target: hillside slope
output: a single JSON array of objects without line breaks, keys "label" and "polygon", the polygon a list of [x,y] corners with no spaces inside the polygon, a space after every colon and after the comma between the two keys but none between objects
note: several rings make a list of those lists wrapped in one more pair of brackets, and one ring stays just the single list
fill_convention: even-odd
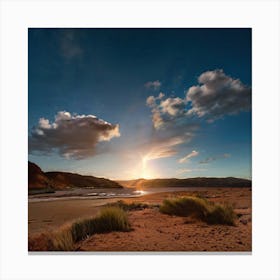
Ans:
[{"label": "hillside slope", "polygon": [[77,187],[81,188],[85,187],[104,188],[122,188],[122,187],[119,183],[112,181],[108,179],[95,177],[93,176],[86,176],[78,174],[71,173],[65,172],[46,172],[45,174],[51,181],[55,189],[63,189],[69,187]]},{"label": "hillside slope", "polygon": [[40,190],[48,188],[52,187],[49,179],[41,169],[40,167],[33,163],[28,161],[28,189],[31,190]]},{"label": "hillside slope", "polygon": [[108,179],[91,176],[86,176],[78,174],[63,172],[57,172],[59,171],[51,172],[43,172],[39,166],[34,163],[28,161],[28,189],[32,192],[41,191],[62,190],[68,188],[76,188],[74,187],[81,188],[85,187],[102,188],[124,188],[120,184],[114,181]]}]

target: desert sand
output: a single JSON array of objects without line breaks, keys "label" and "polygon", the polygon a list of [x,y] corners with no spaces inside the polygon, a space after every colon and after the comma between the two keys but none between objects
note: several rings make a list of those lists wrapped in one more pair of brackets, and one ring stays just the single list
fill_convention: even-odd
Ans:
[{"label": "desert sand", "polygon": [[[160,213],[157,207],[133,211],[129,211],[129,220],[132,226],[133,230],[129,232],[115,232],[103,234],[96,234],[77,244],[77,250],[82,251],[156,251],[184,251],[199,252],[203,251],[216,252],[224,252],[228,251],[235,252],[250,252],[252,249],[252,213],[251,188],[210,188],[203,191],[157,193],[143,196],[136,198],[124,198],[123,200],[127,202],[137,201],[152,204],[160,204],[164,198],[176,197],[186,195],[195,195],[199,194],[214,202],[226,202],[232,204],[237,215],[236,226],[220,225],[209,225],[200,221],[182,217],[171,216]],[[79,218],[94,216],[102,206],[110,202],[120,200],[118,199],[101,199],[97,200],[89,199],[84,200],[68,200],[56,201],[34,202],[29,203],[29,235],[55,228]]]}]

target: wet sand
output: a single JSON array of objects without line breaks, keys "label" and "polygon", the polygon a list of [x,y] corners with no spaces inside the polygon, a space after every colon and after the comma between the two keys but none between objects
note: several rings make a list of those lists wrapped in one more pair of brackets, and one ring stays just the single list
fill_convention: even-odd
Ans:
[{"label": "wet sand", "polygon": [[[124,198],[123,200],[127,202],[131,202],[135,201],[153,204],[160,204],[163,199],[186,195],[195,195],[199,194],[212,201],[219,202],[228,202],[234,206],[234,210],[238,215],[236,222],[236,226],[218,225],[210,225],[196,220],[192,220],[182,217],[170,216],[160,213],[157,208],[139,210],[139,211],[129,211],[129,220],[134,231],[128,232],[115,232],[104,234],[96,234],[77,244],[78,250],[85,251],[220,251],[243,251],[248,252],[252,250],[252,214],[251,188],[210,188],[207,190],[201,191],[156,193],[134,198]],[[110,202],[119,200],[119,198],[112,199],[99,199],[51,201],[29,203],[29,234],[40,232],[60,226],[66,222],[70,222],[78,218],[82,218],[96,215],[101,206]]]}]

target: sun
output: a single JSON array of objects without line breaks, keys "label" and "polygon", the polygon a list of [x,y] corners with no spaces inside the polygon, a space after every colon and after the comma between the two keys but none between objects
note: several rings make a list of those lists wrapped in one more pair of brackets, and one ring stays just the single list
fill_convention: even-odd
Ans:
[{"label": "sun", "polygon": [[142,159],[142,163],[141,178],[148,179],[155,178],[155,175],[152,169],[149,165],[148,162],[149,162],[149,158],[147,156],[143,156]]}]

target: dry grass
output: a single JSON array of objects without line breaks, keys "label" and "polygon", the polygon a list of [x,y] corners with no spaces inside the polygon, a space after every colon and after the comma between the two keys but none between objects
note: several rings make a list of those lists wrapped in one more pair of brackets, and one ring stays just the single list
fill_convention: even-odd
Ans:
[{"label": "dry grass", "polygon": [[28,250],[31,251],[71,251],[75,250],[75,245],[72,237],[71,228],[69,225],[62,227],[55,231],[38,234],[29,238],[28,241]]},{"label": "dry grass", "polygon": [[203,221],[209,224],[219,224],[234,225],[234,221],[236,216],[233,210],[232,206],[228,205],[215,204],[203,198],[187,196],[188,197],[183,197],[172,199],[168,199],[164,200],[162,205],[160,207],[160,212],[164,213],[164,214],[180,216],[187,217],[192,217]]},{"label": "dry grass", "polygon": [[130,230],[130,226],[128,220],[127,215],[124,210],[118,207],[104,207],[101,211],[97,217],[89,219],[80,220],[72,224],[71,230],[74,242],[80,241],[93,234],[98,233],[102,233],[114,231],[126,231]]},{"label": "dry grass", "polygon": [[104,233],[114,231],[130,231],[130,225],[128,221],[127,215],[123,209],[116,207],[106,207],[101,210],[98,216],[93,218],[87,219],[79,220],[75,222],[70,225],[66,225],[53,232],[42,233],[42,234],[36,236],[30,237],[28,241],[28,245],[29,251],[71,251],[75,250],[75,243],[84,239],[93,234],[98,233]]},{"label": "dry grass", "polygon": [[133,211],[142,210],[151,207],[151,205],[145,203],[137,202],[127,203],[122,200],[119,200],[119,201],[112,203],[107,204],[108,207],[118,207],[124,210],[125,211]]}]

